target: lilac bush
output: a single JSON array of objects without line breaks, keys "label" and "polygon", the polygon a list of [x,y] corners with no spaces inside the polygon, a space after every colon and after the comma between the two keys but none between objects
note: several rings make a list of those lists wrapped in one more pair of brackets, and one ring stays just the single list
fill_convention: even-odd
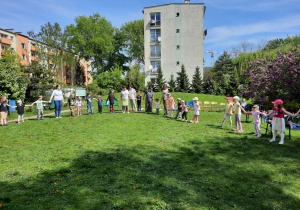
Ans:
[{"label": "lilac bush", "polygon": [[247,98],[251,98],[260,103],[265,104],[269,103],[273,100],[279,98],[286,101],[291,101],[296,99],[300,99],[300,53],[298,49],[291,49],[291,52],[288,54],[283,54],[278,51],[278,57],[273,58],[269,59],[258,59],[257,61],[253,61],[249,62],[249,67],[242,72],[242,76],[245,80],[242,90],[242,94]]}]

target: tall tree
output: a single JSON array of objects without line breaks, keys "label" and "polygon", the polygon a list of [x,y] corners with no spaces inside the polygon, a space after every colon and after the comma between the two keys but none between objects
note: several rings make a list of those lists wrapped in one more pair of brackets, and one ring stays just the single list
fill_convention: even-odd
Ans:
[{"label": "tall tree", "polygon": [[127,41],[127,47],[126,51],[129,56],[138,63],[140,64],[144,64],[144,20],[136,20],[125,23],[121,27],[121,31],[125,34]]},{"label": "tall tree", "polygon": [[161,68],[161,67],[160,65],[157,71],[158,75],[157,76],[156,85],[157,83],[156,87],[159,92],[162,91],[163,86],[166,82],[164,78],[163,72]]},{"label": "tall tree", "polygon": [[136,64],[138,65],[130,66],[130,70],[127,73],[125,77],[125,83],[128,87],[131,83],[135,89],[138,90],[143,90],[145,85],[145,79],[144,75],[140,72],[140,65]]},{"label": "tall tree", "polygon": [[104,72],[100,74],[95,77],[95,84],[96,82],[98,86],[103,89],[112,89],[117,91],[121,91],[121,86],[123,85],[124,81],[123,77],[122,79],[123,74],[122,71],[123,73],[122,67],[118,66],[114,67],[116,68],[111,68],[110,71]]},{"label": "tall tree", "polygon": [[97,68],[97,73],[99,73],[109,70],[104,68],[109,57],[109,53],[113,50],[114,36],[115,30],[111,23],[97,13],[88,17],[86,16],[79,16],[75,19],[76,25],[72,24],[66,27],[71,37],[68,43],[71,48],[80,58],[84,58],[87,60],[92,60],[93,67]]},{"label": "tall tree", "polygon": [[25,78],[24,80],[24,76],[21,75],[21,66],[20,64],[21,60],[19,55],[15,53],[12,53],[11,49],[6,51],[2,51],[2,55],[0,59],[0,95],[4,95],[10,99],[20,99],[24,100],[25,96],[26,88],[27,84]]},{"label": "tall tree", "polygon": [[239,78],[238,76],[236,66],[231,76],[230,77],[229,84],[228,82],[227,94],[233,96],[238,94],[239,82]]},{"label": "tall tree", "polygon": [[221,76],[219,79],[218,84],[217,82],[216,93],[218,95],[225,95],[227,94],[228,84],[227,84],[225,76]]},{"label": "tall tree", "polygon": [[181,71],[176,73],[178,74],[178,76],[176,80],[177,84],[177,91],[180,92],[188,92],[190,87],[189,79],[185,69],[185,67],[183,64],[181,67]]},{"label": "tall tree", "polygon": [[229,78],[232,73],[234,69],[234,66],[231,59],[230,54],[229,54],[225,51],[217,60],[215,63],[215,65],[211,70],[211,71],[213,74],[213,78],[218,84],[223,78],[224,77],[225,79],[225,83],[227,83]]},{"label": "tall tree", "polygon": [[195,71],[195,75],[194,73],[193,78],[191,86],[194,93],[202,93],[203,91],[203,82],[200,70],[201,69],[197,66]]},{"label": "tall tree", "polygon": [[174,92],[176,87],[176,82],[175,78],[173,74],[171,74],[169,82],[168,81],[170,92]]},{"label": "tall tree", "polygon": [[38,48],[35,52],[36,55],[38,55],[39,59],[45,61],[52,63],[52,66],[48,68],[50,68],[61,71],[57,71],[57,76],[61,75],[62,83],[63,81],[63,75],[64,65],[68,57],[73,56],[72,51],[66,52],[68,45],[68,41],[70,37],[66,29],[62,29],[57,22],[52,25],[49,21],[47,24],[41,26],[40,32],[36,33],[33,31],[29,31],[28,33],[31,38],[37,41],[36,44]]},{"label": "tall tree", "polygon": [[215,94],[216,90],[216,87],[215,82],[212,78],[208,77],[205,79],[204,80],[203,87],[203,91],[205,94],[209,94],[211,95]]}]

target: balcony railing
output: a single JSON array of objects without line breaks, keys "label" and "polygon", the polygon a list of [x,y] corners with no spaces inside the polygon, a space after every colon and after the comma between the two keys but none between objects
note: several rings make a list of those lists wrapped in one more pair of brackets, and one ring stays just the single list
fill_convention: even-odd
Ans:
[{"label": "balcony railing", "polygon": [[34,46],[32,46],[31,49],[31,51],[39,51],[39,48]]},{"label": "balcony railing", "polygon": [[149,24],[151,28],[152,27],[159,27],[161,25],[161,21],[159,20],[150,20]]},{"label": "balcony railing", "polygon": [[1,43],[4,44],[11,45],[12,44],[12,40],[11,40],[7,38],[1,37],[0,40]]},{"label": "balcony railing", "polygon": [[39,62],[40,59],[38,57],[34,57],[33,55],[32,60],[34,62]]},{"label": "balcony railing", "polygon": [[151,53],[150,56],[152,58],[161,58],[161,53]]}]

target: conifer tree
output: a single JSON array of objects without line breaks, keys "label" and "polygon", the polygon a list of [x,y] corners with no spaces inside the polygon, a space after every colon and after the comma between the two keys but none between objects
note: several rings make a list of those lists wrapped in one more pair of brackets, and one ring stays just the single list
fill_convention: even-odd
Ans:
[{"label": "conifer tree", "polygon": [[191,84],[193,92],[196,93],[202,93],[203,91],[203,81],[200,73],[200,69],[197,65],[195,73],[193,76],[192,85]]},{"label": "conifer tree", "polygon": [[177,91],[180,92],[188,92],[190,87],[188,76],[186,72],[185,67],[183,64],[181,67],[181,71],[176,73],[178,74],[178,77],[176,78],[177,86]]},{"label": "conifer tree", "polygon": [[170,92],[174,92],[176,87],[176,82],[173,74],[171,74],[169,82],[168,81]]}]

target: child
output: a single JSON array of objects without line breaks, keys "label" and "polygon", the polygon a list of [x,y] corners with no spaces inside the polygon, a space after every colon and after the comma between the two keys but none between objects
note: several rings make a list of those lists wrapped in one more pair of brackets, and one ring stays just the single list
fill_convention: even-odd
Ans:
[{"label": "child", "polygon": [[91,114],[93,114],[93,109],[92,100],[95,98],[92,98],[90,93],[88,93],[86,98],[87,106],[87,111],[89,116],[91,110]]},{"label": "child", "polygon": [[82,99],[81,97],[78,97],[77,102],[76,100],[77,112],[78,116],[82,115],[81,113],[81,109],[83,105],[84,107],[84,102],[83,104]]},{"label": "child", "polygon": [[99,95],[97,100],[98,104],[98,110],[99,114],[102,114],[102,106],[103,108],[102,104],[104,100],[103,100],[101,95]]},{"label": "child", "polygon": [[260,126],[261,124],[260,115],[264,115],[264,113],[260,112],[259,111],[259,107],[258,105],[254,105],[251,112],[245,112],[245,114],[249,114],[251,113],[253,117],[254,123],[255,133],[254,135],[258,137],[261,137],[261,133]]},{"label": "child", "polygon": [[76,102],[75,95],[73,94],[71,94],[69,99],[68,100],[69,106],[71,113],[70,117],[76,117],[76,115],[74,113],[75,106]]},{"label": "child", "polygon": [[0,97],[0,112],[1,118],[0,125],[3,126],[8,126],[7,121],[6,123],[7,113],[7,106],[11,107],[11,108],[13,107],[9,105],[6,101],[6,97],[2,95]]},{"label": "child", "polygon": [[227,97],[226,100],[227,100],[227,104],[225,110],[223,122],[221,126],[223,129],[224,124],[226,120],[226,118],[229,118],[230,124],[230,128],[232,128],[232,117],[231,117],[234,111],[234,107],[232,103],[232,97]]},{"label": "child", "polygon": [[41,94],[38,98],[38,100],[31,104],[33,105],[31,105],[32,107],[35,103],[37,107],[38,116],[37,114],[37,116],[39,122],[41,117],[43,121],[44,119],[45,121],[43,114],[44,114],[43,111],[43,103],[48,103],[48,101],[42,101],[43,96]]},{"label": "child", "polygon": [[235,127],[234,131],[237,131],[241,133],[243,132],[242,128],[241,117],[241,111],[242,109],[244,113],[245,112],[244,108],[240,105],[239,101],[239,97],[238,96],[234,96],[236,97],[233,97],[234,107],[235,120],[235,124],[236,128]]},{"label": "child", "polygon": [[240,105],[245,109],[247,109],[247,106],[246,99],[243,99],[241,104]]},{"label": "child", "polygon": [[197,124],[198,122],[198,117],[200,114],[200,106],[198,102],[198,98],[196,96],[194,99],[193,97],[194,105],[194,115],[193,120],[189,121],[192,123],[194,123],[195,119]]},{"label": "child", "polygon": [[182,110],[181,100],[179,97],[177,100],[178,104],[177,105],[177,113],[175,119],[177,119],[179,115],[179,120],[180,118],[181,120]]},{"label": "child", "polygon": [[146,93],[146,106],[147,104],[146,109],[146,113],[148,114],[152,113],[153,110],[152,107],[154,99],[154,95],[152,87],[149,87],[147,92]]},{"label": "child", "polygon": [[285,125],[284,114],[290,115],[291,116],[295,116],[283,108],[283,101],[280,99],[278,99],[271,103],[275,104],[274,105],[273,109],[269,114],[265,115],[267,117],[272,114],[274,113],[274,115],[272,123],[272,127],[273,137],[270,141],[271,142],[275,142],[276,140],[277,131],[278,132],[280,132],[281,136],[281,142],[280,140],[279,144],[284,144],[284,139]]},{"label": "child", "polygon": [[168,110],[170,113],[170,117],[173,118],[173,111],[175,106],[175,102],[173,97],[172,97],[170,93],[167,94],[167,99],[169,103],[169,107]]},{"label": "child", "polygon": [[183,110],[182,119],[183,123],[184,121],[187,122],[188,122],[187,117],[188,112],[188,108],[185,104],[185,101],[183,100],[182,99],[181,104]]},{"label": "child", "polygon": [[109,100],[110,106],[110,114],[113,114],[114,112],[114,100],[119,101],[115,98],[114,94],[114,90],[111,90],[109,95],[106,101],[108,102]]},{"label": "child", "polygon": [[12,107],[12,108],[16,108],[18,115],[18,122],[19,124],[21,119],[23,123],[24,121],[24,109],[26,106],[30,106],[31,105],[26,105],[22,104],[22,101],[20,100],[17,101],[17,106]]},{"label": "child", "polygon": [[121,96],[122,98],[122,105],[123,115],[126,111],[127,110],[128,115],[129,113],[129,98],[132,99],[131,96],[130,94],[129,96],[129,91],[127,90],[125,85],[123,85],[122,87],[123,91],[122,89],[120,96],[119,95],[119,100]]},{"label": "child", "polygon": [[159,115],[160,111],[160,104],[159,99],[154,100],[157,102],[153,102],[156,104],[156,114]]},{"label": "child", "polygon": [[142,98],[141,93],[142,92],[138,91],[138,94],[136,98],[137,98],[137,103],[138,111],[141,112],[141,104]]}]

